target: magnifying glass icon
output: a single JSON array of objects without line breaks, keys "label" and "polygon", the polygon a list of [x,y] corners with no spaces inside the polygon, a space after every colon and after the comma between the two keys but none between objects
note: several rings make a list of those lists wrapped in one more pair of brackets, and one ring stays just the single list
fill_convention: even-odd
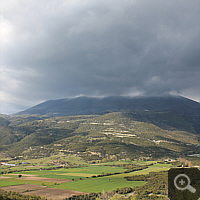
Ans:
[{"label": "magnifying glass icon", "polygon": [[[179,190],[183,190],[181,191],[188,189],[190,192],[195,193],[196,191],[196,189],[190,185],[191,182],[189,177],[185,174],[180,174],[176,176],[174,180],[174,183],[175,187]],[[184,187],[179,187],[177,184],[177,180],[181,177],[183,178],[179,180],[181,181],[178,181],[178,183],[181,183],[179,184],[184,185],[185,183],[184,178],[188,179],[187,180],[187,185]]]}]

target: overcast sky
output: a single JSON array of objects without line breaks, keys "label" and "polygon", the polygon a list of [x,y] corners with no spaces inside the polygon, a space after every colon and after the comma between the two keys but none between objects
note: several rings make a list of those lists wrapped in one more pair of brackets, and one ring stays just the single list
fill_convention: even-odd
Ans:
[{"label": "overcast sky", "polygon": [[11,114],[25,109],[46,100],[73,97],[81,95],[94,96],[129,95],[148,95],[179,94],[200,102],[200,0],[194,0],[68,0],[36,0],[32,1],[22,0],[0,0],[1,26],[0,47],[0,113]]}]

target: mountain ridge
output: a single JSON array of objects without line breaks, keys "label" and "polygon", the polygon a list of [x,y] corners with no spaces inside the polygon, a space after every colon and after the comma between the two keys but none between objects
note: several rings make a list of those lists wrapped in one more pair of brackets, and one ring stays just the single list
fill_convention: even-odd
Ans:
[{"label": "mountain ridge", "polygon": [[112,111],[131,110],[139,110],[162,111],[172,111],[179,114],[183,114],[200,117],[200,103],[194,101],[185,97],[179,96],[167,95],[169,96],[136,97],[124,96],[113,96],[100,98],[98,97],[88,97],[84,96],[82,97],[70,98],[54,100],[50,100],[43,102],[23,111],[17,113],[14,115],[31,114],[35,114],[55,116],[93,114],[108,111],[114,112]]}]

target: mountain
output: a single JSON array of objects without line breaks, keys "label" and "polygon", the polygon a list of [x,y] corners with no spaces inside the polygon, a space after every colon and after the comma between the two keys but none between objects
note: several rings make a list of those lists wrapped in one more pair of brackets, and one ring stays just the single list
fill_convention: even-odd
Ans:
[{"label": "mountain", "polygon": [[14,156],[18,155],[38,158],[51,155],[57,152],[63,152],[76,154],[87,160],[98,159],[96,160],[114,156],[118,158],[128,157],[133,159],[140,156],[155,157],[164,157],[162,156],[176,157],[182,155],[200,154],[200,104],[189,99],[179,96],[145,97],[120,97],[117,96],[101,98],[83,97],[53,100],[44,102],[17,114],[0,118],[0,155],[9,155]]},{"label": "mountain", "polygon": [[92,114],[109,111],[108,112],[127,110],[133,110],[140,111],[144,110],[155,111],[171,111],[178,114],[183,114],[191,116],[200,117],[200,103],[194,101],[180,96],[176,96],[168,95],[170,96],[150,97],[131,97],[117,96],[100,98],[88,97],[84,97],[70,98],[55,100],[49,100],[21,112],[15,114],[17,115],[28,114],[34,114],[56,116],[62,116],[77,115]]}]

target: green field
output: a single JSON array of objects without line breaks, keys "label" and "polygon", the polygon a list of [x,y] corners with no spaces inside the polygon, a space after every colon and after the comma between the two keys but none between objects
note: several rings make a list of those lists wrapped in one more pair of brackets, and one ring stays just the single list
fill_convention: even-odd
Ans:
[{"label": "green field", "polygon": [[96,165],[113,165],[128,164],[134,164],[141,165],[145,165],[153,163],[157,163],[157,161],[143,161],[137,160],[133,161],[122,160],[118,161],[106,162],[105,163],[95,164]]},{"label": "green field", "polygon": [[64,183],[60,185],[50,186],[54,188],[73,190],[77,190],[84,192],[102,192],[103,190],[106,191],[111,191],[118,188],[129,187],[139,186],[145,184],[145,182],[141,181],[127,181],[121,176],[114,175],[112,176],[104,177],[92,178],[81,180],[76,181],[72,182]]},{"label": "green field", "polygon": [[[123,164],[126,162],[119,162],[110,162],[102,164],[96,165],[88,165],[88,167],[72,168],[62,168],[55,170],[46,170],[26,171],[14,173],[12,174],[24,174],[35,175],[39,177],[49,178],[64,179],[70,180],[74,179],[74,181],[64,183],[60,183],[43,181],[29,180],[19,179],[17,175],[7,174],[1,176],[11,177],[7,179],[1,179],[0,183],[0,187],[15,185],[25,184],[46,185],[47,187],[63,189],[73,190],[85,192],[94,192],[111,191],[118,188],[139,186],[144,184],[147,182],[139,181],[128,181],[123,177],[130,176],[142,174],[147,174],[154,171],[164,171],[168,170],[171,166],[170,164],[163,164],[155,163],[147,168],[139,171],[136,171],[124,174],[124,173],[120,174],[101,177],[92,178],[92,176],[97,175],[109,173],[122,172],[127,171],[124,168],[115,166],[113,165]],[[150,162],[146,162],[142,161],[136,163],[142,165],[145,164],[150,164]],[[109,165],[111,166],[104,166]]]},{"label": "green field", "polygon": [[15,185],[30,184],[39,185],[43,185],[50,186],[54,184],[55,183],[50,182],[36,181],[31,180],[27,180],[12,178],[8,178],[10,179],[1,179],[0,182],[0,187],[11,186]]}]

